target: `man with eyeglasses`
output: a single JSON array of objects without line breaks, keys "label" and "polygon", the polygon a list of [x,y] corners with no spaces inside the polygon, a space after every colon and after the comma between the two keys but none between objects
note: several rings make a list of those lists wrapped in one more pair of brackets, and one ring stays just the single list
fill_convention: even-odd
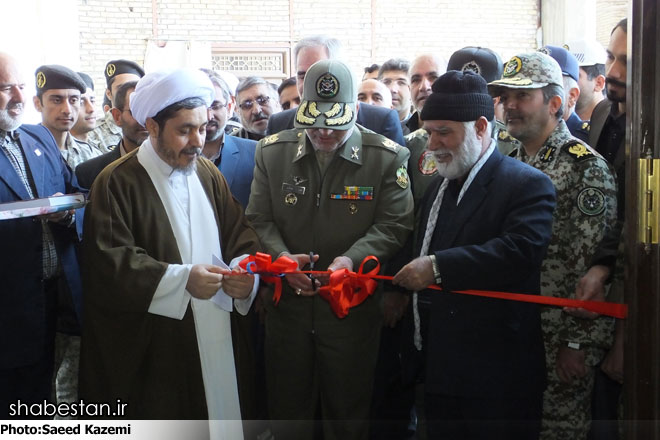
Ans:
[{"label": "man with eyeglasses", "polygon": [[[202,151],[202,155],[213,162],[219,169],[225,177],[229,185],[232,195],[240,202],[243,207],[247,206],[253,174],[256,141],[225,134],[225,125],[231,110],[231,100],[228,86],[222,78],[213,71],[202,69],[210,79],[215,89],[215,97],[208,110],[208,123],[206,127],[206,141]],[[259,97],[253,105],[253,109],[259,106]]]},{"label": "man with eyeglasses", "polygon": [[78,181],[81,187],[90,188],[97,175],[108,165],[114,161],[138,148],[147,137],[148,133],[145,128],[138,123],[133,117],[129,107],[130,101],[130,95],[134,90],[138,81],[131,81],[121,85],[116,92],[115,99],[115,106],[111,110],[114,122],[122,131],[122,138],[118,146],[109,152],[80,164],[75,170]]},{"label": "man with eyeglasses", "polygon": [[271,115],[281,111],[277,90],[269,83],[265,79],[258,77],[248,77],[241,80],[236,89],[236,98],[238,107],[238,111],[243,127],[242,129],[238,129],[231,133],[234,136],[257,141],[266,136],[267,132],[268,121]]}]

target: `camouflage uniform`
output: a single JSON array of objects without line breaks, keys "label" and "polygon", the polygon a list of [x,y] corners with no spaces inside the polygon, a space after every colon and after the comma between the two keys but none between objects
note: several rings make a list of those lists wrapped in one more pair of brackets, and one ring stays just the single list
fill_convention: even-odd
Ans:
[{"label": "camouflage uniform", "polygon": [[505,155],[509,155],[521,146],[520,141],[510,135],[506,129],[506,125],[499,121],[495,121],[493,132],[493,136],[497,141],[498,150],[501,154]]},{"label": "camouflage uniform", "polygon": [[[573,298],[578,281],[588,269],[591,259],[607,228],[616,221],[616,187],[613,174],[605,160],[592,149],[571,136],[564,122],[560,123],[534,157],[527,156],[523,148],[518,149],[515,157],[545,172],[552,180],[557,193],[557,206],[554,217],[553,236],[542,267],[541,282],[542,295],[556,297]],[[561,308],[547,307],[542,310],[542,318],[548,375],[548,386],[544,395],[544,415],[541,439],[585,439],[590,426],[590,406],[594,375],[594,368],[602,359],[611,342],[614,319],[602,316],[594,320],[576,318],[563,312]],[[556,360],[559,347],[566,346],[568,342],[578,343],[584,351],[589,374],[568,384],[561,382],[556,372]]]},{"label": "camouflage uniform", "polygon": [[[557,197],[551,241],[541,271],[541,295],[564,298],[574,298],[578,282],[589,267],[596,250],[606,232],[616,223],[616,187],[614,173],[604,158],[577,138],[573,137],[564,121],[560,121],[534,156],[528,156],[522,146],[513,151],[510,155],[546,173],[554,184]],[[541,439],[569,439],[573,440],[586,439],[591,420],[591,397],[596,366],[602,359],[606,349],[611,344],[614,319],[602,316],[594,320],[576,318],[555,307],[546,307],[541,310],[548,377],[548,385],[544,395]],[[562,70],[554,59],[540,52],[516,55],[506,64],[502,78],[489,84],[491,95],[500,96],[502,87],[510,89],[540,89],[547,86],[563,87]],[[582,379],[574,378],[570,384],[561,382],[556,371],[556,363],[559,349],[579,350],[584,354],[587,373]]]},{"label": "camouflage uniform", "polygon": [[104,119],[99,123],[95,129],[91,131],[88,135],[87,143],[93,147],[104,153],[111,151],[118,145],[122,138],[122,129],[116,125],[110,111],[108,111],[105,115]]},{"label": "camouflage uniform", "polygon": [[102,153],[95,148],[92,148],[87,142],[81,141],[75,138],[70,134],[68,134],[64,145],[65,148],[60,150],[61,153],[65,161],[69,166],[73,170],[81,163],[86,161],[94,157],[100,156]]}]

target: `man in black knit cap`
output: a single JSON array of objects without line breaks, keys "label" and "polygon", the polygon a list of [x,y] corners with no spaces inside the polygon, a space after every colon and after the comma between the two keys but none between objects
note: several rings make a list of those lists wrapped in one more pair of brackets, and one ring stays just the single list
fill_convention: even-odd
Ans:
[{"label": "man in black knit cap", "polygon": [[[428,149],[435,157],[440,178],[432,183],[422,202],[414,249],[409,262],[394,276],[394,283],[415,292],[404,320],[409,347],[404,352],[404,370],[423,375],[428,438],[479,439],[487,438],[518,439],[538,438],[545,381],[545,365],[539,308],[533,304],[457,294],[452,292],[471,289],[538,294],[540,290],[540,267],[550,239],[555,193],[552,183],[542,172],[498,153],[496,141],[490,137],[494,108],[485,80],[472,72],[449,71],[435,81],[420,116],[429,135]],[[430,284],[442,285],[443,292],[424,290]]]}]

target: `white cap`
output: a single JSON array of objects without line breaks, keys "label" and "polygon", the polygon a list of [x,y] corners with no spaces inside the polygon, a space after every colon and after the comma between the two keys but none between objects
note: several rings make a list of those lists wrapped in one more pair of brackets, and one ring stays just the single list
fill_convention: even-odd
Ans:
[{"label": "white cap", "polygon": [[583,40],[577,40],[567,43],[564,47],[576,57],[580,66],[589,66],[597,64],[605,64],[607,54],[602,45],[595,40],[581,39]]}]

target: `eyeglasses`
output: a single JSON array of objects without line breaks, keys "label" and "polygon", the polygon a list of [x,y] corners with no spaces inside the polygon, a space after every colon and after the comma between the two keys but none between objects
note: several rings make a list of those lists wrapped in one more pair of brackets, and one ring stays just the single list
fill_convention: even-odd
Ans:
[{"label": "eyeglasses", "polygon": [[239,106],[241,109],[246,111],[251,110],[255,102],[261,107],[262,107],[268,104],[270,100],[270,96],[257,96],[254,101],[250,100],[247,100],[241,103]]},{"label": "eyeglasses", "polygon": [[214,101],[209,108],[210,109],[214,111],[217,111],[228,106],[228,102],[223,104],[218,101]]}]

